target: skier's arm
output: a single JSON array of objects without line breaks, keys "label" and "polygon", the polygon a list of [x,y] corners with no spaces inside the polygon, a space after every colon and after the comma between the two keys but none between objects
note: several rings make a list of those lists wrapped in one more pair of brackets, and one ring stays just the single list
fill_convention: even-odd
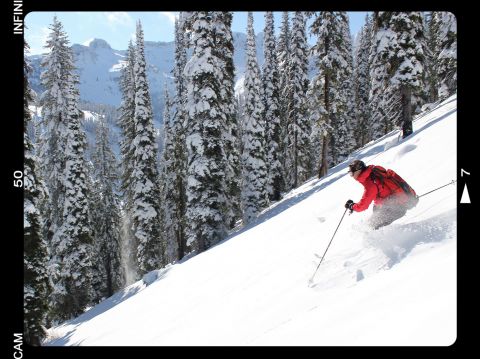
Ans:
[{"label": "skier's arm", "polygon": [[377,194],[378,190],[376,185],[372,183],[366,185],[365,188],[363,195],[361,199],[358,203],[354,204],[352,208],[354,211],[359,212],[366,210],[375,198]]}]

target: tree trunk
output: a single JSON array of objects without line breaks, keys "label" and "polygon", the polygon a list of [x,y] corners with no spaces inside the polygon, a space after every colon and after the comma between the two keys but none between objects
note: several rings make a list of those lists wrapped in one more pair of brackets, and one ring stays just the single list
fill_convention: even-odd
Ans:
[{"label": "tree trunk", "polygon": [[184,226],[184,217],[185,213],[184,198],[184,189],[185,187],[182,179],[179,175],[177,178],[177,190],[178,198],[176,218],[177,224],[176,237],[178,250],[177,251],[178,260],[180,260],[185,256],[186,248],[186,242]]},{"label": "tree trunk", "polygon": [[320,164],[318,178],[321,178],[327,174],[328,168],[328,163],[327,159],[328,151],[328,147],[329,135],[327,134],[323,136],[322,147],[321,159]]},{"label": "tree trunk", "polygon": [[106,284],[107,294],[108,298],[114,294],[113,281],[113,275],[111,265],[111,255],[108,251],[106,254],[106,261],[105,265],[106,269],[106,279],[107,283]]},{"label": "tree trunk", "polygon": [[407,85],[402,85],[401,88],[402,113],[402,123],[403,137],[401,138],[405,138],[413,133],[412,118],[411,92],[411,90]]},{"label": "tree trunk", "polygon": [[[327,158],[328,154],[328,149],[329,135],[328,133],[323,136],[322,147],[321,158],[318,177],[321,178],[327,174],[328,168],[328,162]],[[327,73],[325,76],[324,91],[325,107],[327,120],[325,121],[328,123],[330,122],[329,103],[329,76]]]}]

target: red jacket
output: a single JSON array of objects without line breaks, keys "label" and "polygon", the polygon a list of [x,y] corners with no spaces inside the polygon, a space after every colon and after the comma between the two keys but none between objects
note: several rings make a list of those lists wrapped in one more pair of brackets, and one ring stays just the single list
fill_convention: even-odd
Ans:
[{"label": "red jacket", "polygon": [[[389,187],[384,186],[380,183],[374,183],[370,176],[373,165],[369,165],[357,178],[357,181],[363,185],[365,189],[361,200],[357,203],[353,205],[352,209],[357,212],[367,210],[373,200],[375,205],[380,206],[385,202],[386,198],[393,199],[400,205],[406,204],[408,197],[402,189],[392,183],[389,183]],[[375,166],[381,169],[384,167],[379,166]]]}]

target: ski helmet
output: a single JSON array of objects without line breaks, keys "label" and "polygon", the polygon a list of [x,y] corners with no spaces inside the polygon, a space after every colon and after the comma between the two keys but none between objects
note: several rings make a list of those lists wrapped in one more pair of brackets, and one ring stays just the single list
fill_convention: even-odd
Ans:
[{"label": "ski helmet", "polygon": [[350,172],[354,172],[358,170],[362,170],[363,171],[366,167],[365,163],[363,161],[359,160],[355,160],[349,164],[349,170]]}]

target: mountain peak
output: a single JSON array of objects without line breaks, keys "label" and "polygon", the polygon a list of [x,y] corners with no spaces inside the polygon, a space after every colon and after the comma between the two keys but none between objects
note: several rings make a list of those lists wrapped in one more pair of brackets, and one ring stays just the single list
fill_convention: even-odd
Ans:
[{"label": "mountain peak", "polygon": [[111,49],[111,46],[104,40],[95,38],[90,40],[83,44],[91,48],[102,48]]}]

